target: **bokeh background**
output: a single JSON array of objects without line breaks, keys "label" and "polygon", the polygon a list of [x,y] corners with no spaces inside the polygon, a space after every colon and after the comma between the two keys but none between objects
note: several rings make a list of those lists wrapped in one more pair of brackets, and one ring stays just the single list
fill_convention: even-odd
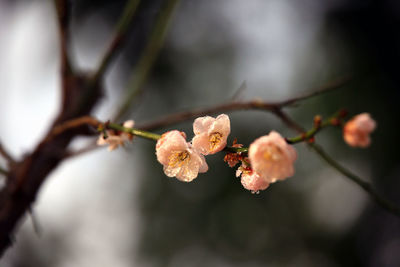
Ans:
[{"label": "bokeh background", "polygon": [[[400,220],[378,207],[360,188],[328,166],[303,144],[296,145],[299,154],[294,177],[275,184],[260,194],[253,194],[243,189],[234,171],[224,163],[222,153],[206,158],[211,169],[189,184],[164,176],[161,165],[156,161],[153,142],[137,138],[132,144],[111,153],[100,149],[67,160],[50,175],[41,190],[33,211],[40,227],[39,235],[33,229],[32,220],[27,216],[16,235],[16,242],[0,261],[4,267],[52,266],[283,266],[400,266]],[[130,115],[138,123],[150,121],[172,112],[210,106],[230,101],[245,80],[247,86],[240,93],[238,100],[262,99],[266,101],[277,101],[304,94],[321,85],[340,77],[351,75],[352,80],[340,89],[303,102],[287,111],[304,127],[310,127],[315,114],[326,116],[343,107],[347,108],[351,115],[366,111],[379,122],[371,147],[364,150],[351,148],[345,145],[338,130],[330,129],[317,135],[317,141],[338,161],[371,183],[383,194],[400,205],[400,176],[398,142],[400,35],[400,2],[395,0],[250,0],[182,0],[175,11],[164,45],[143,88],[143,92],[132,104]],[[52,1],[14,1],[0,0],[0,140],[17,158],[32,150],[45,133],[60,106],[59,44],[55,11]],[[73,1],[70,50],[75,68],[85,72],[93,70],[97,65],[112,35],[114,26],[126,1]],[[136,64],[146,44],[155,20],[167,0],[146,0],[140,5],[121,53],[108,72],[105,81],[105,96],[96,108],[95,115],[105,121],[115,114]],[[295,134],[271,114],[258,111],[239,111],[230,113],[232,128],[230,142],[235,137],[245,145],[274,129],[288,136]],[[178,128],[192,136],[191,121],[157,131]],[[83,139],[75,141],[72,147],[79,148],[94,140]]]}]

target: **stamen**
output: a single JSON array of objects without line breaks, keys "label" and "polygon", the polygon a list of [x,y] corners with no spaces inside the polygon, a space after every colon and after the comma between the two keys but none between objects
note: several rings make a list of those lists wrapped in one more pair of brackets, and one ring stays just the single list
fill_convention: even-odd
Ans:
[{"label": "stamen", "polygon": [[210,151],[211,151],[220,143],[222,138],[222,134],[218,132],[214,132],[216,133],[212,133],[209,138],[210,144]]}]

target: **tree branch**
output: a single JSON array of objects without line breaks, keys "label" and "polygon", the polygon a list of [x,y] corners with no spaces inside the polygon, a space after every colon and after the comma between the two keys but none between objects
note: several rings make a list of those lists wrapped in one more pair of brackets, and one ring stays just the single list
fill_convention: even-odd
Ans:
[{"label": "tree branch", "polygon": [[114,36],[107,49],[98,67],[93,76],[92,81],[95,85],[99,81],[109,66],[111,62],[118,52],[123,40],[124,40],[128,31],[130,24],[132,21],[135,13],[140,2],[140,0],[128,0],[124,8],[123,14],[121,16],[117,24],[115,31]]},{"label": "tree branch", "polygon": [[350,78],[346,77],[342,77],[328,83],[315,89],[311,90],[313,92],[304,95],[279,102],[264,102],[260,100],[244,101],[243,102],[235,101],[201,109],[202,108],[167,115],[161,118],[138,126],[138,128],[145,130],[152,130],[161,128],[166,126],[202,116],[226,112],[251,109],[254,110],[264,110],[269,111],[279,116],[282,108],[291,106],[296,103],[331,91],[342,87],[350,81]]},{"label": "tree branch", "polygon": [[68,101],[68,95],[67,88],[68,90],[67,81],[68,77],[71,75],[72,71],[68,53],[69,37],[68,30],[70,19],[70,5],[69,0],[54,0],[55,5],[56,9],[58,24],[60,39],[59,37],[60,43],[60,48],[61,70],[62,88],[62,92],[63,106],[67,105],[66,101]]},{"label": "tree branch", "polygon": [[351,76],[344,76],[336,79],[318,88],[311,90],[311,93],[306,94],[302,96],[290,99],[286,101],[282,102],[282,106],[289,106],[301,101],[320,95],[340,88],[347,84],[347,83],[351,81]]}]

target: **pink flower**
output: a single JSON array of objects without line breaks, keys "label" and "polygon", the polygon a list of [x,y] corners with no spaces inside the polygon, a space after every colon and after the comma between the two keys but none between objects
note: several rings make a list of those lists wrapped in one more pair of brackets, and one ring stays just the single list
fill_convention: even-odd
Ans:
[{"label": "pink flower", "polygon": [[[119,146],[124,146],[125,141],[131,141],[133,137],[131,134],[123,132],[121,133],[117,133],[116,131],[112,130],[106,130],[106,138],[104,138],[104,133],[101,133],[97,141],[97,145],[109,145],[108,150],[111,151],[115,150]],[[134,124],[134,120],[129,120],[125,122],[124,122],[123,126],[127,128],[133,128]]]},{"label": "pink flower", "polygon": [[346,123],[343,129],[343,134],[345,142],[349,145],[355,147],[360,147],[364,148],[370,145],[370,138],[369,134],[376,128],[376,122],[372,119],[368,113],[361,113],[350,120]]},{"label": "pink flower", "polygon": [[200,117],[195,120],[193,124],[193,129],[195,136],[192,140],[193,147],[197,149],[202,155],[214,154],[222,150],[226,146],[227,142],[227,138],[230,132],[230,122],[229,118],[226,114],[222,114],[215,118],[208,116]]},{"label": "pink flower", "polygon": [[203,155],[199,153],[191,147],[190,143],[186,142],[186,135],[182,132],[175,130],[164,133],[162,136],[157,142],[156,149],[157,160],[164,166],[164,173],[169,177],[175,177],[182,181],[189,182],[196,178],[199,173],[203,173],[208,170],[208,166]]},{"label": "pink flower", "polygon": [[271,131],[269,135],[263,136],[257,139],[250,145],[248,155],[253,170],[268,183],[272,183],[278,180],[282,180],[294,175],[294,169],[293,164],[297,157],[297,153],[293,146],[289,145],[281,135],[275,131]]},{"label": "pink flower", "polygon": [[236,171],[236,175],[238,178],[241,174],[241,182],[244,188],[251,191],[253,193],[257,193],[261,190],[264,190],[271,184],[264,179],[257,173],[250,168],[243,164],[238,168],[238,170]]},{"label": "pink flower", "polygon": [[119,147],[117,146],[122,146],[124,145],[124,141],[121,136],[117,135],[114,134],[114,131],[108,130],[106,131],[107,135],[105,139],[103,133],[101,133],[97,141],[97,145],[101,146],[104,145],[109,145],[108,150],[108,151],[112,151]]}]

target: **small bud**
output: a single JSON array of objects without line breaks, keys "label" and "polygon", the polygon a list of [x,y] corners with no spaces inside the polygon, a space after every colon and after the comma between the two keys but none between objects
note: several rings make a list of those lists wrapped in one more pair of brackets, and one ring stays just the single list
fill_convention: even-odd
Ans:
[{"label": "small bud", "polygon": [[341,118],[345,118],[347,116],[348,112],[346,109],[341,109],[339,112],[339,117]]},{"label": "small bud", "polygon": [[315,142],[315,136],[310,137],[307,141],[307,142],[311,144]]},{"label": "small bud", "polygon": [[331,125],[336,126],[340,126],[341,125],[341,121],[337,118],[332,118],[330,121]]},{"label": "small bud", "polygon": [[320,115],[316,115],[314,118],[314,127],[316,128],[320,128],[322,121],[322,117]]}]

